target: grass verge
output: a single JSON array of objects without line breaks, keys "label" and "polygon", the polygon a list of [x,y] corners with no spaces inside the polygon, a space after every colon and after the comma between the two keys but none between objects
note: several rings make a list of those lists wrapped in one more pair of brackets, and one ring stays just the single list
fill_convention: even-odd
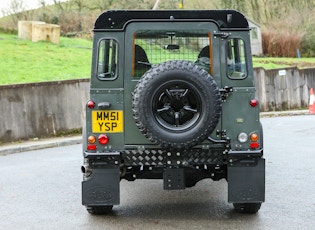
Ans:
[{"label": "grass verge", "polygon": [[262,67],[265,69],[269,69],[282,68],[291,67],[293,66],[301,69],[304,68],[315,68],[315,58],[303,58],[297,59],[299,58],[286,58],[268,57],[264,58],[258,57],[253,57],[253,66],[256,67]]}]

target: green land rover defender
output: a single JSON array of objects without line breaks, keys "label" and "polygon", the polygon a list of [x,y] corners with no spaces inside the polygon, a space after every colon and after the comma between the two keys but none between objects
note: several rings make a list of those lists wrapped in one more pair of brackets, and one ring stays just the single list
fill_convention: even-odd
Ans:
[{"label": "green land rover defender", "polygon": [[211,178],[214,182],[225,178],[228,188],[227,201],[232,203],[236,211],[244,213],[257,213],[265,199],[265,161],[263,157],[263,132],[259,116],[259,104],[255,96],[250,40],[250,30],[247,19],[239,12],[232,10],[120,11],[119,11],[106,11],[98,17],[93,30],[94,34],[90,89],[90,99],[86,105],[86,122],[83,129],[82,203],[91,214],[102,214],[111,211],[114,205],[120,205],[120,181],[124,179],[130,181],[138,179],[162,179],[166,190],[184,189],[193,186],[202,179]]}]

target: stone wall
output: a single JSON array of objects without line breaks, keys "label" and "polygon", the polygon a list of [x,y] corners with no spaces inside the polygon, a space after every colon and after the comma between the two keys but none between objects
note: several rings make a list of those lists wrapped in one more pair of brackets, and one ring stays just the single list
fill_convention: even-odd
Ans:
[{"label": "stone wall", "polygon": [[82,121],[85,120],[85,106],[89,92],[89,79],[76,80],[55,82],[50,82],[31,84],[5,85],[0,87],[0,112],[1,116],[0,123],[0,142],[8,142],[38,137],[46,137],[55,135],[82,127]]},{"label": "stone wall", "polygon": [[287,110],[304,108],[308,107],[309,99],[310,88],[315,88],[315,69],[305,69],[289,68],[281,69],[265,70],[261,68],[254,69],[255,83],[257,90],[256,95],[260,102],[260,107],[262,112]]},{"label": "stone wall", "polygon": [[[89,79],[75,80],[29,84],[8,85],[0,86],[0,142],[8,142],[39,137],[46,137],[81,128],[85,118],[85,105],[89,98]],[[308,108],[310,88],[315,88],[315,69],[304,69],[300,70],[296,68],[278,69],[267,71],[261,68],[254,69],[255,77],[255,84],[257,88],[256,95],[260,102],[261,111],[275,111]]]}]

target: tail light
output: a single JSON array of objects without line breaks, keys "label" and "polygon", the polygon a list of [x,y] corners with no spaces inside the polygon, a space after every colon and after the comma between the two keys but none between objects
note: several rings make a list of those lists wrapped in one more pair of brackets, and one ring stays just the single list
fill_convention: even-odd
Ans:
[{"label": "tail light", "polygon": [[259,138],[258,134],[254,133],[252,133],[248,136],[245,132],[240,132],[238,136],[238,140],[240,143],[244,143],[248,141],[248,140],[250,141],[249,146],[251,149],[255,149],[260,147],[259,142],[258,143]]},{"label": "tail light", "polygon": [[245,143],[248,139],[248,135],[245,133],[243,132],[239,134],[238,137],[238,141],[241,143]]},{"label": "tail light", "polygon": [[250,140],[253,142],[257,142],[259,138],[257,134],[256,133],[252,133],[250,136]]},{"label": "tail light", "polygon": [[257,99],[253,99],[251,100],[250,101],[250,106],[252,107],[256,107],[259,103]]},{"label": "tail light", "polygon": [[260,148],[259,147],[259,143],[258,141],[259,137],[256,133],[252,133],[250,136],[250,142],[251,140],[250,147],[252,149]]},{"label": "tail light", "polygon": [[250,148],[253,149],[259,148],[259,143],[257,142],[251,142],[250,144]]},{"label": "tail light", "polygon": [[96,137],[92,135],[90,136],[89,136],[87,140],[88,144],[87,146],[87,150],[96,150],[97,148],[95,142],[96,144]]},{"label": "tail light", "polygon": [[96,137],[92,135],[88,137],[88,143],[90,144],[94,144],[96,141]]},{"label": "tail light", "polygon": [[95,150],[97,149],[96,140],[98,140],[98,143],[102,145],[106,145],[109,141],[109,139],[107,135],[106,134],[102,134],[98,136],[98,139],[96,136],[92,135],[87,138],[88,145],[87,146],[87,150]]},{"label": "tail light", "polygon": [[92,151],[97,149],[97,146],[94,144],[88,144],[87,146],[87,150],[88,150]]},{"label": "tail light", "polygon": [[87,107],[91,109],[94,109],[95,105],[95,102],[90,100],[90,101],[87,102]]},{"label": "tail light", "polygon": [[107,135],[105,134],[101,134],[98,138],[98,142],[103,145],[106,145],[109,141],[109,139]]}]

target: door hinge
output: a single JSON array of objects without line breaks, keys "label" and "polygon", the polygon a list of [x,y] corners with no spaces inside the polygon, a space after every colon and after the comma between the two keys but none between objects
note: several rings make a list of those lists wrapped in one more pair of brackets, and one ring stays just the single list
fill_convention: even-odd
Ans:
[{"label": "door hinge", "polygon": [[223,39],[228,38],[231,34],[232,33],[222,32],[218,32],[214,31],[214,36],[217,37],[221,37]]},{"label": "door hinge", "polygon": [[221,94],[221,98],[223,102],[226,101],[227,98],[229,94],[233,92],[233,87],[226,86],[223,88],[219,89],[219,90]]}]

